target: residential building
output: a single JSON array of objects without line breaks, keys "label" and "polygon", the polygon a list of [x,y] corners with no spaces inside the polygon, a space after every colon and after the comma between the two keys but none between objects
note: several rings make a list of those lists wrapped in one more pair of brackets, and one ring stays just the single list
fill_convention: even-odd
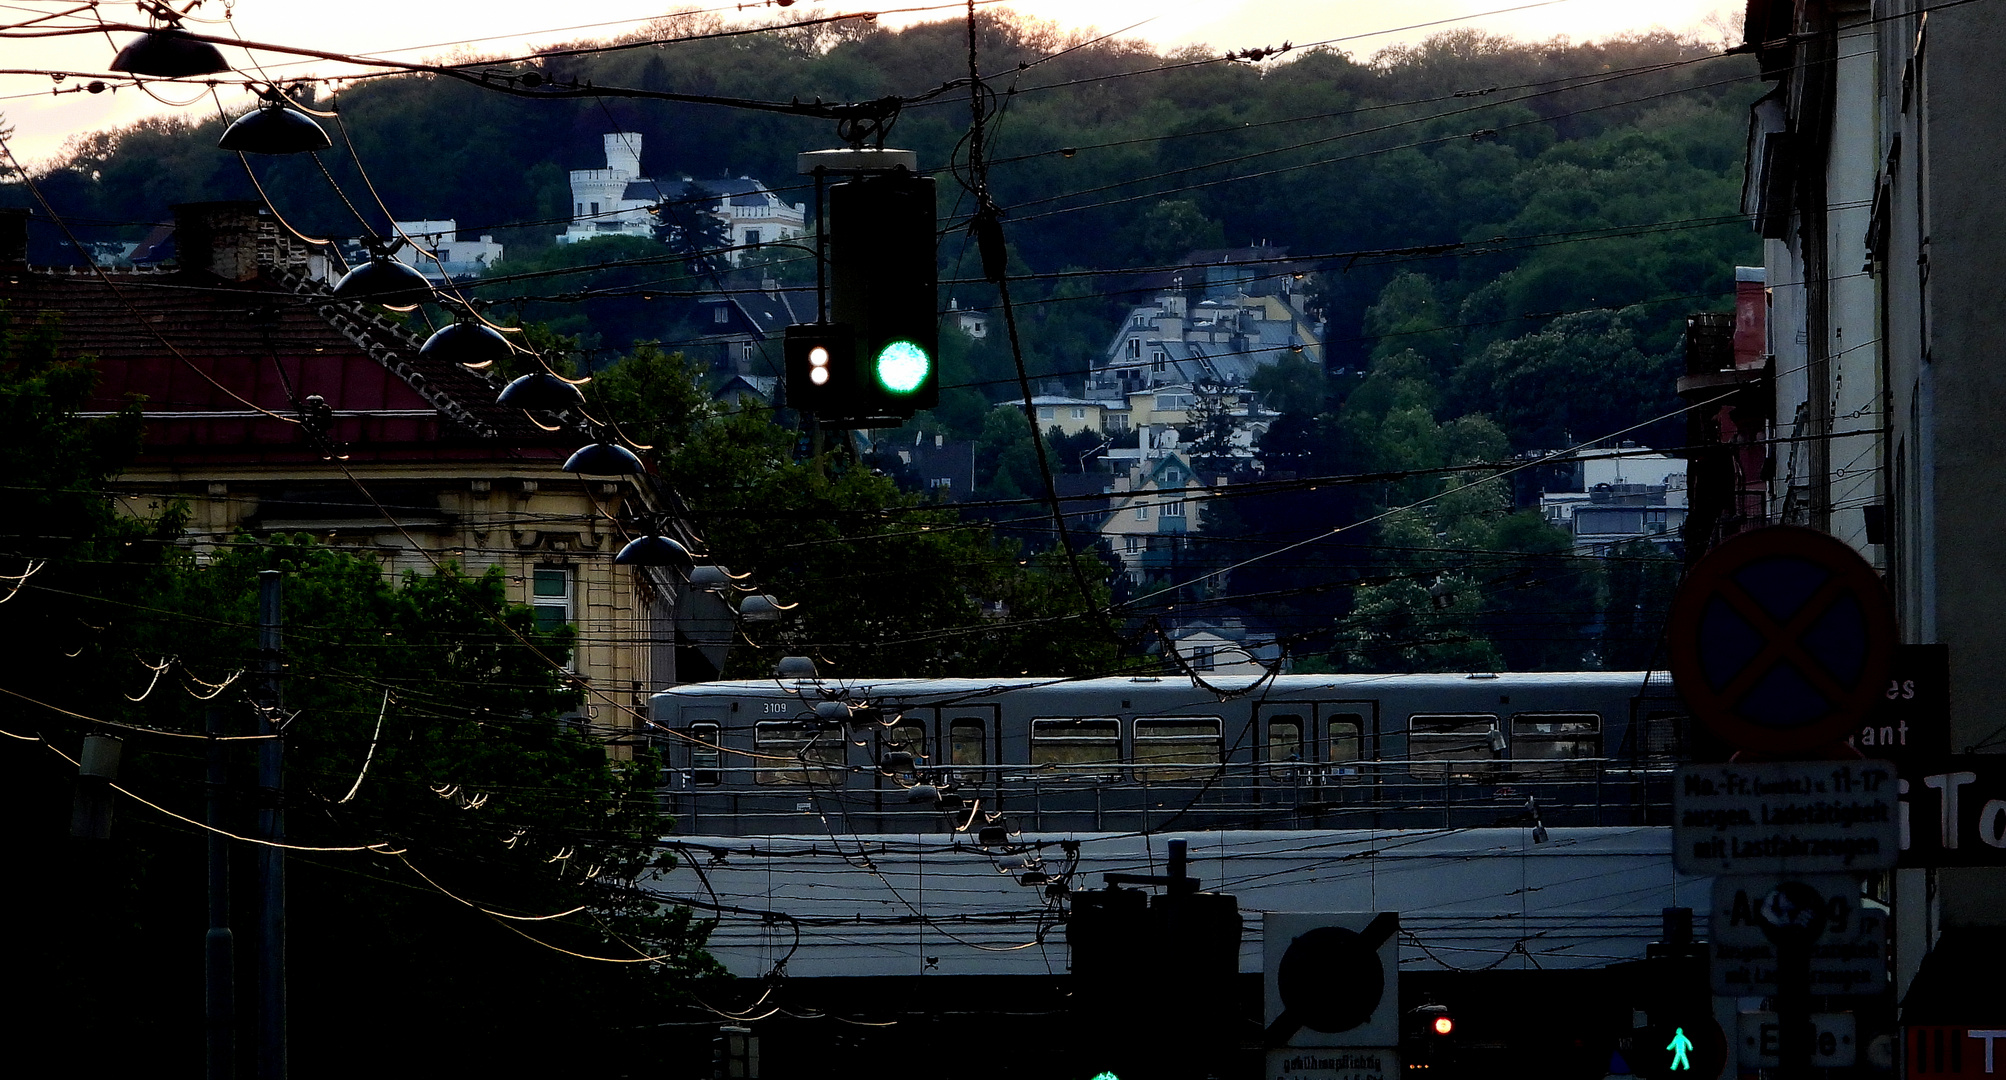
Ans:
[{"label": "residential building", "polygon": [[[680,199],[693,187],[713,201],[704,208],[723,224],[729,247],[725,257],[734,266],[740,265],[747,253],[764,245],[794,240],[806,234],[807,207],[805,203],[790,204],[757,180],[742,175],[736,178],[696,179],[684,175],[667,196]],[[794,251],[791,256],[806,259],[813,257],[809,251]]]},{"label": "residential building", "polygon": [[1133,480],[1117,476],[1111,505],[1099,531],[1122,562],[1123,571],[1132,582],[1141,583],[1148,575],[1169,572],[1180,563],[1188,541],[1188,533],[1198,525],[1207,493],[1188,460],[1172,452],[1143,465]]},{"label": "residential building", "polygon": [[1642,539],[1668,549],[1679,540],[1686,517],[1686,461],[1626,443],[1612,449],[1580,451],[1556,463],[1547,475],[1552,478],[1540,497],[1539,510],[1548,522],[1573,535],[1577,552],[1603,554],[1617,544]]},{"label": "residential building", "polygon": [[1042,432],[1057,428],[1066,436],[1085,432],[1103,433],[1104,429],[1104,412],[1107,402],[1059,395],[1036,395],[1030,400],[1037,411],[1038,426]]},{"label": "residential building", "polygon": [[814,288],[783,288],[775,281],[750,269],[723,275],[717,292],[697,299],[690,307],[697,338],[682,348],[689,357],[702,360],[713,373],[780,378],[783,373],[783,344],[788,324],[816,322],[816,296]]},{"label": "residential building", "polygon": [[243,532],[261,536],[302,533],[379,562],[388,578],[453,562],[476,574],[499,566],[513,601],[532,606],[543,625],[575,624],[580,637],[569,669],[588,693],[579,718],[619,756],[631,754],[647,693],[677,681],[676,583],[658,573],[613,564],[637,517],[657,510],[655,491],[629,479],[580,478],[561,465],[585,437],[575,428],[546,431],[520,410],[497,406],[498,379],[422,356],[417,335],[367,305],[337,300],[310,273],[316,254],[255,203],[203,203],[176,207],[175,259],[152,267],[100,271],[26,266],[24,213],[0,213],[0,299],[15,319],[58,318],[64,354],[95,356],[99,382],[93,408],[110,413],[137,399],[144,415],[145,445],[115,486],[136,512],[169,497],[185,500],[190,510],[187,539],[199,556]]},{"label": "residential building", "polygon": [[976,485],[975,466],[976,443],[964,440],[949,440],[940,434],[929,435],[917,432],[911,445],[896,447],[896,456],[905,467],[911,483],[924,493],[948,501],[959,501],[972,497]]},{"label": "residential building", "polygon": [[[1997,752],[2006,723],[2006,569],[1995,538],[1998,508],[2006,499],[2006,369],[1998,361],[1998,343],[2006,334],[2006,217],[1999,209],[1998,179],[2006,169],[2006,99],[1997,90],[2006,79],[2006,9],[1986,4],[1929,5],[1916,0],[1750,0],[1744,40],[1775,89],[1754,106],[1749,133],[1746,206],[1765,243],[1770,411],[1767,520],[1819,529],[1852,545],[1885,573],[1904,643],[1943,646],[1949,660],[1942,728],[1914,733],[1929,754]],[[1954,865],[1904,867],[1891,873],[1895,990],[1904,1026],[1976,1025],[1998,1011],[1997,996],[1971,997],[2006,958],[2006,864],[1994,855]],[[1954,823],[1953,781],[1925,781],[1905,781],[1917,821]]]},{"label": "residential building", "polygon": [[1256,369],[1278,362],[1283,355],[1298,355],[1321,366],[1322,342],[1316,318],[1303,307],[1299,292],[1303,274],[1290,271],[1283,249],[1259,247],[1221,252],[1194,252],[1179,269],[1152,276],[1154,300],[1132,308],[1087,378],[1086,397],[1118,401],[1137,390],[1172,384],[1243,386]]},{"label": "residential building", "polygon": [[969,337],[978,340],[985,339],[988,335],[988,316],[984,312],[959,307],[958,302],[950,298],[949,315],[958,331]]},{"label": "residential building", "polygon": [[394,222],[397,232],[408,240],[408,244],[394,253],[393,257],[417,270],[435,283],[478,277],[503,260],[504,247],[490,235],[480,235],[476,241],[460,238],[455,219]]}]

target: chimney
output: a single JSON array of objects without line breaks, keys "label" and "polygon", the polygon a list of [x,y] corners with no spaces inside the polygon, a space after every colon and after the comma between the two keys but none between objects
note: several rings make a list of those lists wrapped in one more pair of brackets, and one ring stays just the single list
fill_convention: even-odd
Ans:
[{"label": "chimney", "polygon": [[11,265],[25,265],[27,261],[27,224],[30,212],[25,208],[0,208],[0,264]]},{"label": "chimney", "polygon": [[259,242],[261,207],[253,201],[183,203],[173,207],[176,224],[176,253],[183,270],[207,271],[226,281],[243,282],[256,277],[259,270]]},{"label": "chimney", "polygon": [[246,201],[185,203],[172,207],[175,217],[175,242],[177,258],[183,270],[205,270],[226,281],[243,282],[255,278],[261,269],[299,269],[312,272],[315,248],[285,232],[260,203]]}]

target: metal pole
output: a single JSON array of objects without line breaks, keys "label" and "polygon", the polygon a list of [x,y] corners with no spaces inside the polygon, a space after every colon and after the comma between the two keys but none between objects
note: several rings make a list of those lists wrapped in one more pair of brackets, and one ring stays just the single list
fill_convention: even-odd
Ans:
[{"label": "metal pole", "polygon": [[1775,1002],[1778,1025],[1778,1077],[1782,1080],[1810,1080],[1813,1074],[1812,1060],[1815,1040],[1811,1018],[1810,971],[1811,952],[1810,939],[1791,936],[1777,942],[1777,993]]},{"label": "metal pole", "polygon": [[223,733],[222,711],[213,705],[206,710],[205,729],[210,738],[207,750],[207,780],[205,796],[205,822],[211,830],[208,835],[208,902],[209,924],[204,943],[205,968],[206,1080],[231,1080],[235,1073],[235,1032],[234,939],[229,923],[228,841],[224,834],[224,794],[228,779],[225,746],[218,737]]},{"label": "metal pole", "polygon": [[258,1080],[287,1080],[286,1051],[285,902],[283,851],[274,845],[285,838],[282,773],[282,738],[280,720],[281,622],[281,571],[267,570],[259,573],[259,653],[262,673],[258,693],[259,716],[258,733],[269,737],[260,742],[259,771],[260,806],[258,835],[271,843],[261,846],[258,859],[261,889],[260,919]]}]

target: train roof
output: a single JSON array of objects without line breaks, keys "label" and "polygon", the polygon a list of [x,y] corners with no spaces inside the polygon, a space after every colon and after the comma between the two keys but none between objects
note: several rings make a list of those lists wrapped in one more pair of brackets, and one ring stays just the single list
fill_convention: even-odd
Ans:
[{"label": "train roof", "polygon": [[1269,679],[1249,676],[1211,677],[1202,682],[1188,677],[1143,675],[1088,678],[1043,677],[977,678],[852,678],[732,680],[683,684],[658,693],[684,698],[763,696],[777,693],[796,694],[809,689],[832,691],[852,698],[895,697],[906,695],[948,696],[964,700],[1023,690],[1067,690],[1084,693],[1126,691],[1153,685],[1217,693],[1222,697],[1249,694],[1256,697],[1280,691],[1293,696],[1324,690],[1354,696],[1380,689],[1443,689],[1481,683],[1501,687],[1520,687],[1568,685],[1580,687],[1633,687],[1642,692],[1671,693],[1670,677],[1662,672],[1566,672],[1374,674],[1369,673],[1280,675]]}]

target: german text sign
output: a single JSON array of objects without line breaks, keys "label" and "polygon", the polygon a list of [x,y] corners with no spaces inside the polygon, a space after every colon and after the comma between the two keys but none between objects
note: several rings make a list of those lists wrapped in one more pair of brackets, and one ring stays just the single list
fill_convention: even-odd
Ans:
[{"label": "german text sign", "polygon": [[1862,897],[1858,880],[1852,874],[1833,875],[1743,875],[1715,877],[1713,888],[1711,986],[1716,995],[1740,997],[1769,996],[1777,993],[1778,951],[1764,925],[1777,919],[1779,906],[1793,923],[1817,930],[1810,947],[1811,993],[1823,995],[1869,995],[1885,989],[1887,980],[1886,947],[1888,923],[1886,907]]},{"label": "german text sign", "polygon": [[1691,765],[1679,768],[1673,792],[1674,865],[1682,872],[1697,874],[1773,873],[1782,874],[1861,872],[1893,867],[1899,848],[1896,775],[1891,763],[1871,760]]},{"label": "german text sign", "polygon": [[1269,1080],[1401,1080],[1397,1051],[1390,1049],[1348,1048],[1344,1049],[1275,1049],[1267,1051],[1265,1077]]}]

